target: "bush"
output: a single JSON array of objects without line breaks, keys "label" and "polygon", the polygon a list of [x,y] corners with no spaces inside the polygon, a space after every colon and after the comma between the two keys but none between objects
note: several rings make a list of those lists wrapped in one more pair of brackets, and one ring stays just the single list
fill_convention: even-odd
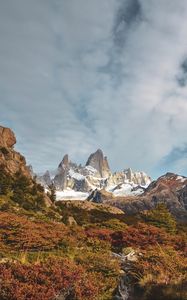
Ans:
[{"label": "bush", "polygon": [[1,165],[0,168],[0,195],[7,195],[12,189],[13,180],[12,176],[8,174],[3,165]]},{"label": "bush", "polygon": [[121,231],[126,230],[128,226],[123,222],[117,219],[113,218],[109,220],[102,223],[101,226],[107,228],[112,229],[110,230]]},{"label": "bush", "polygon": [[145,221],[155,226],[160,228],[164,228],[167,232],[174,233],[176,232],[176,222],[174,218],[168,210],[165,204],[160,203],[162,204],[158,204],[155,209],[152,210],[147,212],[144,216]]},{"label": "bush", "polygon": [[2,154],[5,155],[9,154],[9,150],[5,147],[0,147],[0,152],[4,153]]},{"label": "bush", "polygon": [[185,286],[187,286],[187,259],[182,256],[181,254],[176,251],[170,246],[165,247],[155,246],[146,251],[144,251],[137,261],[135,270],[134,274],[138,274],[138,285],[140,289],[141,294],[140,299],[149,300],[185,300],[187,295],[186,291]]},{"label": "bush", "polygon": [[84,268],[75,264],[71,261],[66,259],[58,259],[58,261],[53,259],[46,262],[33,265],[23,265],[20,263],[14,263],[0,264],[0,300],[23,300],[27,299],[34,300],[52,300],[59,296],[63,299],[79,300],[98,299],[99,291],[99,286],[96,281],[95,277],[85,272]]},{"label": "bush", "polygon": [[12,187],[12,191],[13,193],[11,197],[12,200],[17,203],[25,209],[28,210],[37,210],[42,208],[45,206],[44,195],[44,191],[43,187],[39,184],[37,184],[35,180],[31,180],[25,176],[20,172],[17,172],[14,177],[14,179]]}]

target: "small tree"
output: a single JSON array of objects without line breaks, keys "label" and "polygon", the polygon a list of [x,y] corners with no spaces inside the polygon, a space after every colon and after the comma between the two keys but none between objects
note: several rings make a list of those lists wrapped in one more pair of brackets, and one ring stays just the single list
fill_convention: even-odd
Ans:
[{"label": "small tree", "polygon": [[12,179],[11,175],[7,173],[4,167],[4,166],[1,165],[0,168],[0,195],[6,195],[11,191],[12,187],[13,180]]},{"label": "small tree", "polygon": [[174,218],[167,208],[165,204],[161,203],[159,204],[157,204],[156,208],[148,212],[147,213],[145,216],[145,220],[156,227],[163,228],[167,231],[173,233],[176,231],[176,222]]},{"label": "small tree", "polygon": [[50,191],[49,193],[49,197],[53,203],[54,202],[56,201],[56,189],[54,183],[53,183],[48,186]]}]

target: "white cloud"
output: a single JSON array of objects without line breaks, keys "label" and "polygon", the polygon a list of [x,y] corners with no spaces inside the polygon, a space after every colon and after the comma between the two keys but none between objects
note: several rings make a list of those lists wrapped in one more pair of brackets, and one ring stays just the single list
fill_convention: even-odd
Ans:
[{"label": "white cloud", "polygon": [[[186,37],[187,33],[186,21],[187,15],[187,4],[185,0],[177,1],[129,0],[83,0],[53,1],[35,0],[31,2],[23,0],[15,1],[7,0],[0,4],[0,83],[1,119],[4,124],[13,128],[18,137],[18,147],[38,171],[56,167],[63,155],[67,152],[78,162],[85,162],[87,155],[99,147],[105,151],[114,170],[130,166],[136,169],[143,169],[154,176],[158,174],[159,163],[175,148],[186,143],[187,87],[180,88],[176,78],[182,73],[180,67],[187,55]],[[122,42],[116,39],[114,34],[118,34]],[[128,13],[127,6],[129,10],[128,22],[126,22]],[[181,169],[187,173],[187,169]]]}]

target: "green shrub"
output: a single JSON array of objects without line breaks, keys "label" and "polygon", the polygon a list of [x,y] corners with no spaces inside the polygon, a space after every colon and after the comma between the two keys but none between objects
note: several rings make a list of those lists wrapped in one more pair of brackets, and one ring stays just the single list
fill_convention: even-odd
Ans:
[{"label": "green shrub", "polygon": [[155,209],[152,210],[147,212],[143,217],[145,221],[155,226],[160,228],[164,228],[167,232],[174,233],[176,232],[176,222],[174,218],[169,211],[166,206],[167,205],[160,203],[162,204],[158,204]]}]

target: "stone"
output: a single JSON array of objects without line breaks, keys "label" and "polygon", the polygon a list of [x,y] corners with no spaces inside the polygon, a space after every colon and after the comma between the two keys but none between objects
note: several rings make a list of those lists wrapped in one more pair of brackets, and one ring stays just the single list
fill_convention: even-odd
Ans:
[{"label": "stone", "polygon": [[76,226],[77,224],[76,220],[73,218],[75,217],[69,216],[67,220],[67,225],[72,226]]}]

